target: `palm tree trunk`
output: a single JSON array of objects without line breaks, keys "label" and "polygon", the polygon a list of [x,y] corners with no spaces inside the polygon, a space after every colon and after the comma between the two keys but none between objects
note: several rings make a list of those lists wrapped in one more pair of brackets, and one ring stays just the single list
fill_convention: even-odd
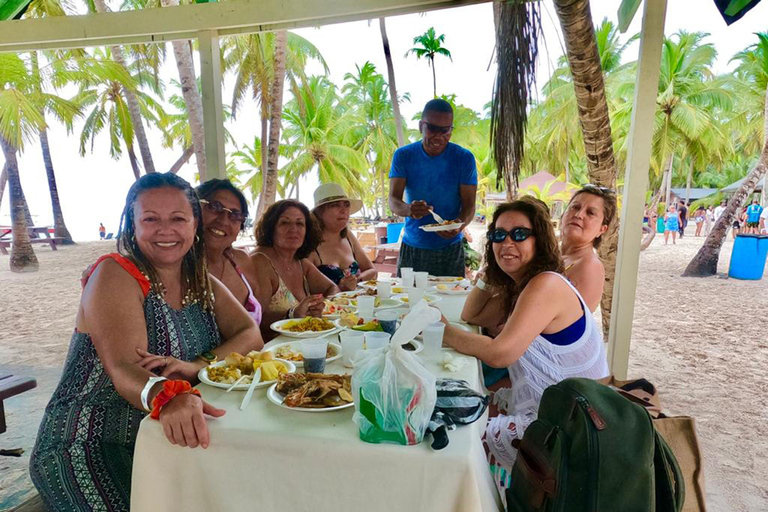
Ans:
[{"label": "palm tree trunk", "polygon": [[664,169],[660,191],[665,198],[665,212],[669,205],[671,192],[671,181],[670,176],[672,172],[672,168],[674,155],[672,152],[667,158]]},{"label": "palm tree trunk", "polygon": [[136,181],[141,177],[140,170],[137,157],[133,148],[133,146],[127,146],[127,152],[129,157],[129,161],[131,165],[134,175]]},{"label": "palm tree trunk", "polygon": [[[192,143],[201,184],[206,181],[207,174],[202,104],[202,100],[197,85],[191,49],[187,41],[173,41],[172,43],[183,96],[185,102],[192,139]],[[179,6],[179,0],[161,0],[162,5],[166,7]]]},{"label": "palm tree trunk", "polygon": [[267,165],[266,172],[263,173],[264,179],[261,196],[257,212],[259,217],[268,207],[275,202],[278,174],[279,142],[283,104],[282,106],[286,61],[286,31],[277,31],[275,35],[274,78],[271,91],[270,120]]},{"label": "palm tree trunk", "polygon": [[0,172],[0,206],[2,205],[2,201],[8,178],[7,177],[7,164],[5,164]]},{"label": "palm tree trunk", "polygon": [[[577,102],[579,119],[582,130],[590,180],[595,184],[615,189],[617,176],[610,122],[600,58],[598,50],[590,8],[589,0],[555,0],[555,6],[562,29]],[[604,240],[599,249],[599,255],[605,267],[605,283],[601,304],[603,331],[607,336],[610,324],[616,257],[618,245],[618,218],[616,218],[604,236]]]},{"label": "palm tree trunk", "polygon": [[692,178],[694,167],[694,162],[692,158],[690,164],[688,171],[686,181],[686,206],[688,206],[690,202],[690,193]]},{"label": "palm tree trunk", "polygon": [[267,147],[268,147],[269,115],[268,107],[262,108],[261,127],[261,170],[263,175],[267,167],[267,160],[268,154]]},{"label": "palm tree trunk", "polygon": [[168,172],[175,174],[178,173],[182,166],[186,164],[194,153],[194,148],[191,146],[185,148],[182,154],[176,162],[171,167]]},{"label": "palm tree trunk", "polygon": [[436,75],[434,58],[433,57],[430,59],[433,76],[433,97],[437,99],[436,88]]},{"label": "palm tree trunk", "polygon": [[72,237],[65,223],[58,193],[56,179],[53,166],[47,134],[47,130],[45,129],[39,131],[39,136],[48,183],[52,206],[54,223],[54,236],[63,238],[63,244],[74,244]]},{"label": "palm tree trunk", "polygon": [[720,250],[727,234],[728,227],[732,224],[737,211],[741,209],[746,200],[753,191],[756,185],[768,170],[768,88],[767,86],[764,111],[764,145],[759,159],[755,166],[750,172],[737,192],[732,196],[727,205],[726,209],[718,220],[702,246],[686,268],[682,277],[704,277],[716,274]]},{"label": "palm tree trunk", "polygon": [[38,270],[39,264],[31,245],[26,220],[24,216],[24,207],[22,201],[22,189],[20,181],[16,151],[4,137],[0,136],[0,145],[6,160],[6,165],[11,203],[11,213],[13,233],[13,240],[10,257],[10,271],[15,272],[33,272]]},{"label": "palm tree trunk", "polygon": [[395,79],[395,75],[391,53],[386,27],[385,18],[379,18],[381,36],[387,67],[390,98],[393,108],[398,146],[401,147],[405,145],[405,141],[402,118],[400,111]]},{"label": "palm tree trunk", "polygon": [[[134,91],[123,88],[130,116],[140,151],[146,173],[154,173],[155,170],[145,130],[143,125],[139,103]],[[110,49],[113,60],[128,71],[124,54],[122,48],[118,46],[111,46]],[[105,0],[93,0],[96,11],[100,13],[105,13],[109,11]]]}]

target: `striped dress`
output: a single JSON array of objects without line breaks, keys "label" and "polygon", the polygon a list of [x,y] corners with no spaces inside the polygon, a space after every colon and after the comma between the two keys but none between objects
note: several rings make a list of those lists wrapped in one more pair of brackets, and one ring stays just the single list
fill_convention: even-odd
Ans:
[{"label": "striped dress", "polygon": [[[147,413],[136,408],[118,394],[112,381],[102,365],[89,334],[74,331],[60,382],[46,408],[30,460],[30,472],[33,482],[50,511],[129,511],[133,453],[140,422]],[[220,344],[220,335],[212,314],[196,303],[176,311],[149,289],[149,282],[129,260],[115,254],[105,256],[115,260],[140,283],[145,295],[144,308],[149,352],[188,361]],[[105,257],[93,265],[94,269]]]}]

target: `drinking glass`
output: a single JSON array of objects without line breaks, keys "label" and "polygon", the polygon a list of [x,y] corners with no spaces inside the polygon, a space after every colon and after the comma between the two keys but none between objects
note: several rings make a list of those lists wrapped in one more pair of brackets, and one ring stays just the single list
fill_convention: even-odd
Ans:
[{"label": "drinking glass", "polygon": [[407,290],[409,307],[413,308],[415,304],[422,300],[424,293],[424,289],[414,288],[410,288]]},{"label": "drinking glass", "polygon": [[340,340],[342,348],[342,362],[344,366],[349,368],[353,367],[354,358],[358,351],[363,349],[365,338],[365,333],[360,331],[350,330],[341,331]]},{"label": "drinking glass", "polygon": [[444,337],[445,324],[439,322],[430,325],[425,328],[422,333],[423,343],[424,341],[424,348],[423,353],[425,357],[438,357],[441,353],[443,337]]},{"label": "drinking glass", "polygon": [[414,273],[413,268],[408,267],[404,267],[400,269],[402,281],[402,287],[407,288],[412,287],[414,282]]},{"label": "drinking glass", "polygon": [[365,346],[366,350],[371,350],[386,347],[389,343],[391,336],[389,333],[378,331],[365,332]]},{"label": "drinking glass", "polygon": [[366,321],[372,319],[374,315],[375,303],[375,297],[368,295],[362,295],[357,298],[358,316],[366,320]]},{"label": "drinking glass", "polygon": [[394,333],[397,328],[397,321],[400,315],[398,311],[390,309],[382,310],[377,312],[375,316],[381,326],[385,332],[391,335],[394,335]]},{"label": "drinking glass", "polygon": [[304,369],[305,373],[323,373],[325,367],[328,338],[318,338],[316,339],[309,339],[301,341],[301,352],[303,356]]},{"label": "drinking glass", "polygon": [[424,290],[428,287],[428,276],[429,276],[428,272],[414,272],[415,283],[415,287]]},{"label": "drinking glass", "polygon": [[391,295],[392,285],[391,281],[377,281],[376,290],[377,288],[377,294],[379,298],[384,299],[389,299]]}]

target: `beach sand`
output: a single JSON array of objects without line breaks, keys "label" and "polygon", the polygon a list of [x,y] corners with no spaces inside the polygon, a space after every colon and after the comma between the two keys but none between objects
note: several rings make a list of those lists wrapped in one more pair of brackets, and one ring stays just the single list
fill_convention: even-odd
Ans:
[{"label": "beach sand", "polygon": [[[768,280],[742,281],[720,277],[682,279],[680,275],[704,239],[688,235],[676,245],[665,246],[658,235],[652,246],[641,254],[629,377],[644,377],[658,386],[665,411],[671,415],[689,415],[695,417],[705,460],[709,510],[742,512],[764,510],[768,501],[768,397],[766,390],[768,362]],[[39,273],[13,274],[8,270],[8,256],[0,256],[0,281],[2,330],[0,334],[0,372],[35,376],[39,387],[5,402],[8,432],[0,436],[2,448],[23,447],[27,452],[22,458],[0,457],[0,510],[9,510],[34,493],[27,472],[28,459],[44,407],[56,385],[67,350],[79,301],[81,272],[100,255],[115,250],[112,242],[91,242],[50,251],[47,247],[34,247],[41,264]],[[719,270],[726,273],[733,243],[729,238],[721,253]],[[472,230],[482,234],[482,228]]]}]

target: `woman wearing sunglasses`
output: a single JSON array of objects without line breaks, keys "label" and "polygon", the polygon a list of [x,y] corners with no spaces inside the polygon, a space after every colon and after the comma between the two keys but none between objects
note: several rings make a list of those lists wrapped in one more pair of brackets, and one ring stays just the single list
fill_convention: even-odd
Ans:
[{"label": "woman wearing sunglasses", "polygon": [[488,235],[486,254],[488,283],[499,293],[503,309],[510,312],[504,327],[495,339],[446,326],[444,342],[461,353],[474,356],[494,368],[506,368],[515,388],[498,390],[493,398],[501,414],[489,420],[484,439],[487,446],[495,481],[501,492],[510,485],[509,474],[517,453],[511,441],[521,439],[526,428],[536,419],[541,396],[545,388],[569,377],[603,378],[609,374],[601,334],[582,296],[563,274],[564,266],[547,208],[541,201],[527,197],[501,206],[495,211]]},{"label": "woman wearing sunglasses", "polygon": [[242,305],[258,325],[262,318],[262,309],[253,291],[256,280],[253,266],[248,255],[245,251],[233,248],[232,244],[243,229],[248,215],[248,205],[243,193],[228,180],[210,179],[196,189],[201,205],[208,272],[222,282]]}]

